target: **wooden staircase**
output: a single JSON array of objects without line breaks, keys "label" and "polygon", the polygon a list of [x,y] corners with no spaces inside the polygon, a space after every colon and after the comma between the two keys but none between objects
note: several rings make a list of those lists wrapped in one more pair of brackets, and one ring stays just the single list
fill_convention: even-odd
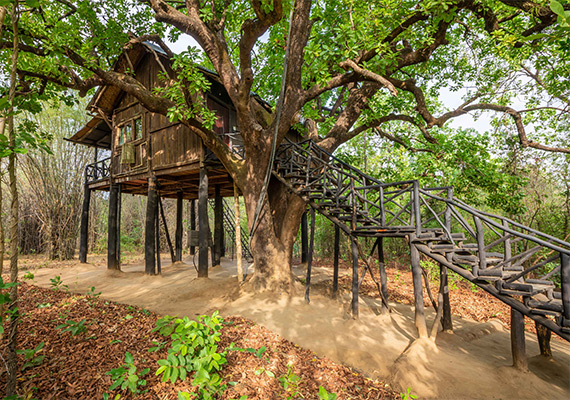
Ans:
[{"label": "wooden staircase", "polygon": [[287,141],[278,148],[273,175],[316,210],[329,219],[350,237],[405,237],[420,252],[480,287],[521,313],[533,319],[570,342],[570,243],[535,230],[506,218],[475,209],[455,198],[451,187],[421,188],[417,180],[389,183],[382,183],[340,160],[310,140],[298,143]]}]

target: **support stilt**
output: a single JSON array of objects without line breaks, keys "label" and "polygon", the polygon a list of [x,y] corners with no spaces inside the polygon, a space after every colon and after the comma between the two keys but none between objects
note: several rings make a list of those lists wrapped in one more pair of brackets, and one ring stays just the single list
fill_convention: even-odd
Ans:
[{"label": "support stilt", "polygon": [[440,291],[442,294],[443,307],[442,322],[442,327],[443,331],[453,331],[453,326],[451,316],[451,311],[449,295],[448,278],[447,267],[440,263]]},{"label": "support stilt", "polygon": [[177,193],[176,221],[175,240],[175,261],[179,262],[182,261],[182,250],[183,228],[183,191],[179,190]]},{"label": "support stilt", "polygon": [[84,197],[81,218],[80,238],[79,255],[79,260],[82,264],[87,262],[88,245],[89,223],[89,211],[90,207],[91,191],[86,183],[84,186]]},{"label": "support stilt", "polygon": [[540,350],[540,354],[545,357],[552,358],[552,352],[550,343],[551,337],[551,330],[544,326],[545,325],[540,324],[535,321],[535,325],[537,333],[537,338]]},{"label": "support stilt", "polygon": [[[161,215],[167,241],[168,247],[170,252],[172,264],[173,263],[175,262],[175,254],[174,247],[171,240],[169,230],[167,224],[166,218],[162,201],[162,200],[159,193],[158,196],[158,201],[160,213]],[[157,222],[158,230],[160,230],[160,225],[157,220]]]},{"label": "support stilt", "polygon": [[334,260],[333,279],[332,298],[336,298],[338,294],[338,285],[339,263],[339,255],[340,229],[336,224],[335,226],[334,252]]},{"label": "support stilt", "polygon": [[313,208],[310,208],[311,222],[309,245],[307,263],[307,272],[305,286],[305,299],[307,303],[310,303],[310,296],[309,298],[311,275],[311,271],[313,258],[314,244],[315,222],[315,212]]},{"label": "support stilt", "polygon": [[[196,231],[196,200],[191,200],[190,205],[190,230],[192,231]],[[194,255],[195,253],[195,246],[191,245],[191,234],[188,234],[188,239],[190,255]]]},{"label": "support stilt", "polygon": [[528,371],[528,363],[526,357],[524,323],[524,314],[511,307],[511,346],[513,362],[513,367],[519,370]]},{"label": "support stilt", "polygon": [[[155,228],[155,232],[156,260],[156,269],[155,274],[160,275],[161,273],[161,257],[160,234],[160,227],[159,214],[157,211],[156,215]],[[157,198],[158,204],[161,204],[160,196],[158,194]]]},{"label": "support stilt", "polygon": [[307,212],[305,211],[302,216],[301,223],[301,262],[303,263],[307,262],[308,252],[308,229]]},{"label": "support stilt", "polygon": [[382,313],[386,313],[389,312],[389,306],[385,303],[384,299],[388,300],[387,280],[387,276],[385,266],[385,262],[383,244],[383,238],[379,237],[377,240],[377,246],[379,266],[380,280],[382,295]]},{"label": "support stilt", "polygon": [[352,291],[351,310],[353,318],[358,318],[359,312],[359,307],[358,303],[359,297],[359,290],[358,267],[359,254],[358,251],[357,238],[350,236],[351,242],[352,264]]},{"label": "support stilt", "polygon": [[198,202],[199,236],[199,254],[198,273],[198,277],[208,277],[208,239],[209,235],[208,212],[208,175],[205,167],[201,166],[200,169],[199,198]]},{"label": "support stilt", "polygon": [[156,230],[158,210],[157,203],[156,180],[155,176],[148,179],[148,189],[147,204],[145,228],[145,273],[153,276],[156,272],[155,267],[156,269]]},{"label": "support stilt", "polygon": [[234,182],[234,202],[235,212],[234,210],[235,218],[235,242],[236,250],[237,266],[238,282],[243,282],[244,278],[243,268],[242,263],[242,255],[241,232],[240,216],[239,199],[239,194],[238,189],[236,184]]},{"label": "support stilt", "polygon": [[220,186],[216,184],[215,188],[214,211],[214,252],[213,261],[212,265],[220,265],[222,252],[223,240],[223,209],[222,198],[220,192]]},{"label": "support stilt", "polygon": [[108,226],[108,269],[112,269],[119,270],[119,264],[117,240],[118,232],[118,212],[119,190],[119,185],[114,183],[110,184],[109,201]]},{"label": "support stilt", "polygon": [[424,311],[423,296],[422,273],[419,252],[411,237],[410,239],[410,245],[411,263],[414,289],[415,323],[420,338],[428,338],[427,328]]}]

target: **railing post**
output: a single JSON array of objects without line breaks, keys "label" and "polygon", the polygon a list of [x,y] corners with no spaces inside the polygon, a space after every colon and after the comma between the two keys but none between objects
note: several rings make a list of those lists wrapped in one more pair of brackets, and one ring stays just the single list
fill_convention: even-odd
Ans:
[{"label": "railing post", "polygon": [[[504,245],[504,261],[509,260],[512,256],[512,254],[511,239],[506,239]],[[504,267],[506,269],[510,269],[511,265],[511,264],[510,260],[509,262],[505,262]],[[508,229],[509,225],[507,221],[503,219],[503,226]],[[505,235],[508,235],[507,231],[503,231]]]},{"label": "railing post", "polygon": [[564,253],[560,253],[561,261],[561,293],[563,309],[562,322],[562,327],[570,327],[570,255]]},{"label": "railing post", "polygon": [[485,247],[484,238],[484,233],[483,226],[481,222],[480,218],[473,214],[473,218],[476,228],[476,237],[478,249],[479,260],[479,264],[474,266],[472,271],[474,276],[477,277],[480,270],[478,269],[483,270],[487,268],[487,264]]},{"label": "railing post", "polygon": [[379,189],[379,203],[380,211],[381,225],[384,226],[385,226],[386,221],[385,220],[385,216],[384,197],[384,190],[382,186],[380,186]]},{"label": "railing post", "polygon": [[[451,316],[448,281],[448,274],[447,267],[440,263],[440,291],[442,294],[443,304],[442,325],[443,331],[453,331],[453,324]],[[452,215],[450,203],[446,203],[445,218],[445,227],[451,236],[451,222]],[[450,201],[453,199],[453,188],[447,188],[447,200]],[[452,263],[453,253],[449,252],[445,254],[448,262]]]},{"label": "railing post", "polygon": [[420,201],[419,186],[419,182],[420,181],[416,180],[413,183],[413,198],[415,227],[416,229],[416,236],[419,236],[421,233],[421,218]]}]

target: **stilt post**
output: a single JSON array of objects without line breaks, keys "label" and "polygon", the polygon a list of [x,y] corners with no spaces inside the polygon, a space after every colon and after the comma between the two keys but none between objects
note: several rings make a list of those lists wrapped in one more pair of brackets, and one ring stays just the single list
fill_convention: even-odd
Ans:
[{"label": "stilt post", "polygon": [[389,310],[388,304],[384,303],[384,299],[388,300],[387,280],[387,276],[385,266],[385,262],[383,244],[383,238],[379,237],[377,240],[377,246],[379,266],[380,278],[381,288],[383,300],[382,298],[382,312],[386,314]]},{"label": "stilt post", "polygon": [[305,211],[302,216],[301,223],[301,262],[303,263],[307,262],[308,252],[308,230],[307,211]]},{"label": "stilt post", "polygon": [[307,272],[305,286],[305,299],[307,303],[310,303],[310,297],[309,297],[311,277],[311,273],[313,257],[314,247],[315,220],[315,210],[311,207],[310,209],[311,223],[309,244],[307,264]]},{"label": "stilt post", "polygon": [[175,261],[179,262],[182,261],[182,251],[183,229],[183,191],[179,190],[177,193],[176,221],[175,240]]},{"label": "stilt post", "polygon": [[[190,228],[191,232],[196,231],[196,200],[191,200],[190,205]],[[192,234],[188,234],[188,239],[190,255],[194,255],[195,253],[195,246],[191,245],[192,240],[191,239]]]},{"label": "stilt post", "polygon": [[537,338],[540,350],[540,354],[545,357],[552,358],[552,352],[550,343],[551,337],[551,330],[535,321],[535,325],[537,333]]},{"label": "stilt post", "polygon": [[359,307],[358,303],[359,297],[359,290],[358,267],[359,254],[358,251],[357,238],[353,236],[350,237],[351,241],[352,265],[352,291],[351,310],[353,318],[358,318],[359,312]]},{"label": "stilt post", "polygon": [[332,298],[336,298],[338,294],[338,287],[339,265],[339,255],[340,229],[336,224],[335,227],[334,251],[333,281]]},{"label": "stilt post", "polygon": [[243,282],[244,278],[243,268],[242,263],[242,255],[241,232],[240,216],[239,199],[239,194],[237,186],[234,181],[234,202],[235,212],[234,210],[235,218],[235,242],[236,250],[237,266],[238,282]]},{"label": "stilt post", "polygon": [[424,310],[422,276],[419,251],[413,242],[416,236],[412,235],[410,237],[410,246],[411,262],[413,282],[414,291],[415,323],[420,338],[427,338],[428,336]]},{"label": "stilt post", "polygon": [[513,367],[519,370],[526,371],[528,370],[528,364],[526,356],[525,341],[525,334],[524,315],[513,308],[511,308],[511,346],[513,362]]},{"label": "stilt post", "polygon": [[81,218],[80,238],[79,255],[79,260],[82,264],[87,262],[88,245],[89,223],[89,211],[90,207],[91,191],[87,183],[85,183],[84,188],[84,197]]},{"label": "stilt post", "polygon": [[115,183],[111,183],[110,187],[109,198],[108,228],[108,269],[118,270],[119,267],[117,239],[118,229],[118,210],[119,190],[119,186]]},{"label": "stilt post", "polygon": [[208,175],[205,167],[201,165],[200,168],[199,197],[198,203],[199,247],[198,277],[208,277],[208,239],[209,235],[208,212]]},{"label": "stilt post", "polygon": [[222,253],[223,239],[223,209],[222,198],[220,192],[220,185],[215,185],[214,212],[214,249],[213,265],[220,265]]},{"label": "stilt post", "polygon": [[156,229],[158,212],[157,201],[156,178],[151,176],[148,180],[148,187],[147,204],[145,228],[145,273],[153,276],[156,272]]}]

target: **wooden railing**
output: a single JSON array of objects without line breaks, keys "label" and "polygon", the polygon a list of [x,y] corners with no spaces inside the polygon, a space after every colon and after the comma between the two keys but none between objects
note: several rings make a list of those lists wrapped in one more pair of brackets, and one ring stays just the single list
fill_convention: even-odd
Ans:
[{"label": "wooden railing", "polygon": [[110,177],[111,156],[109,157],[98,161],[94,163],[88,164],[85,169],[85,182],[89,183],[108,178]]}]

